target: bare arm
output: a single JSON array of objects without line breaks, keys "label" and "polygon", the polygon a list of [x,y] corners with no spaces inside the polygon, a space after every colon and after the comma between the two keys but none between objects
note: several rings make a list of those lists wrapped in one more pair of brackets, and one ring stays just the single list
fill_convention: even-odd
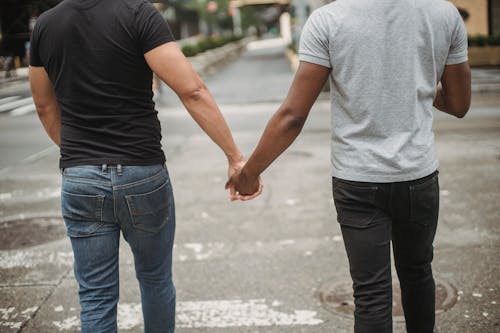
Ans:
[{"label": "bare arm", "polygon": [[287,96],[284,102],[270,120],[267,125],[258,145],[239,175],[235,175],[228,183],[227,186],[235,186],[238,191],[242,194],[253,193],[258,185],[257,179],[262,172],[283,152],[289,147],[300,133],[307,118],[311,108],[318,96],[330,73],[330,69],[322,66],[306,62],[301,62]]},{"label": "bare arm", "polygon": [[437,92],[434,102],[434,106],[439,110],[460,118],[464,117],[469,110],[471,97],[471,76],[469,62],[458,64],[445,66],[440,85],[438,85]]},{"label": "bare arm", "polygon": [[185,57],[175,42],[171,42],[159,46],[150,51],[145,54],[145,59],[150,67],[168,86],[174,90],[181,100],[192,117],[207,134],[224,152],[230,164],[242,163],[243,157],[235,143],[227,124],[206,86]]},{"label": "bare arm", "polygon": [[36,67],[30,66],[29,75],[31,90],[33,98],[39,118],[43,125],[47,133],[54,143],[59,146],[60,144],[60,134],[61,126],[60,109],[56,99],[55,93],[52,84],[44,67]]}]

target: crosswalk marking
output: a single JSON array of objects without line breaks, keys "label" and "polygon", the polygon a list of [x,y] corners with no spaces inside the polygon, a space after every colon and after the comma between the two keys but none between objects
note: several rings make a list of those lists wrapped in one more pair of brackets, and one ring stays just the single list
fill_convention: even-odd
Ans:
[{"label": "crosswalk marking", "polygon": [[30,113],[35,112],[36,108],[33,102],[33,98],[31,97],[21,98],[21,96],[8,96],[10,97],[0,98],[0,113],[8,113],[13,116],[19,116]]},{"label": "crosswalk marking", "polygon": [[20,96],[8,96],[10,97],[0,98],[0,105],[4,103],[7,103],[18,99],[22,97]]},{"label": "crosswalk marking", "polygon": [[[5,112],[14,110],[20,107],[25,106],[31,104],[33,104],[33,97],[30,96],[25,98],[8,101],[7,103],[1,103],[0,106],[0,112]],[[16,96],[11,96],[14,97]]]},{"label": "crosswalk marking", "polygon": [[36,106],[32,103],[15,109],[10,112],[10,115],[15,116],[19,116],[30,113],[36,111]]}]

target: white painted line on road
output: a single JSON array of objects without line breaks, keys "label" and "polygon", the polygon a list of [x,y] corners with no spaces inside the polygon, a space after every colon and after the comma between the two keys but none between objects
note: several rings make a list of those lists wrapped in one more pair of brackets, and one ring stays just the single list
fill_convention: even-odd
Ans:
[{"label": "white painted line on road", "polygon": [[[334,243],[339,243],[335,246],[341,246],[342,237],[337,234],[331,237],[317,238],[287,239],[264,242],[244,242],[236,244],[231,243],[227,244],[220,242],[174,244],[173,262],[203,261],[236,258],[250,255],[273,256],[280,253],[293,251],[306,257],[311,256],[318,248],[331,246]],[[73,264],[73,255],[71,251],[62,251],[58,252],[35,249],[26,249],[22,250],[0,251],[0,269],[30,268],[35,268],[42,265],[54,265],[58,267],[66,266],[69,267]],[[0,224],[9,221],[13,221],[12,217],[0,218]],[[19,219],[30,218],[30,216],[20,216]],[[0,281],[0,286],[4,285]]]},{"label": "white painted line on road", "polygon": [[180,302],[177,306],[177,327],[184,328],[202,328],[249,327],[286,326],[309,325],[311,326],[320,324],[324,322],[315,316],[318,314],[314,311],[300,310],[296,310],[291,313],[281,312],[268,305],[265,299],[253,299],[248,301],[238,300],[222,300],[208,301]]},{"label": "white painted line on road", "polygon": [[80,321],[78,317],[77,316],[73,316],[60,321],[54,321],[52,322],[54,326],[58,329],[58,331],[72,330],[74,328],[79,328],[80,326]]},{"label": "white painted line on road", "polygon": [[49,199],[59,198],[61,191],[60,187],[48,187],[35,191],[23,189],[19,189],[12,192],[0,193],[0,201],[6,202],[25,203],[33,203],[38,202],[45,201]]},{"label": "white painted line on road", "polygon": [[35,112],[36,111],[36,107],[33,103],[20,107],[19,107],[13,110],[9,113],[12,116],[19,116]]},{"label": "white painted line on road", "polygon": [[33,103],[33,98],[31,97],[27,97],[29,98],[26,98],[14,101],[0,105],[0,112],[3,112],[11,110],[24,105]]},{"label": "white painted line on road", "polygon": [[1,328],[4,327],[8,329],[20,329],[23,323],[30,319],[33,314],[38,310],[38,306],[34,306],[26,309],[20,312],[17,312],[15,307],[0,308],[0,331],[2,331]]},{"label": "white painted line on road", "polygon": [[[277,310],[277,306],[282,306],[282,302],[275,300],[269,306],[266,299],[251,299],[246,301],[242,300],[224,300],[202,301],[178,302],[176,313],[176,328],[224,328],[247,327],[292,326],[313,326],[322,324],[323,320],[317,318],[317,312],[306,310],[295,310],[291,312],[282,312]],[[141,304],[131,303],[119,303],[118,308],[118,329],[125,330],[138,329],[143,325]],[[72,315],[59,321],[53,321],[52,324],[60,331],[79,330],[80,324],[77,316]]]},{"label": "white painted line on road", "polygon": [[[0,251],[0,269],[29,268],[34,268],[41,265],[54,265],[58,267],[64,266],[69,267],[73,265],[73,255],[72,251],[60,252],[33,250],[29,250],[27,251]],[[0,287],[4,284],[0,283]]]},{"label": "white painted line on road", "polygon": [[56,212],[52,211],[45,211],[47,212],[27,213],[23,213],[12,215],[7,216],[0,218],[0,224],[2,223],[9,222],[15,220],[29,219],[36,218],[61,218],[61,212],[59,211]]},{"label": "white painted line on road", "polygon": [[20,96],[8,96],[10,97],[1,98],[0,100],[0,104],[7,103],[18,99],[22,97]]},{"label": "white painted line on road", "polygon": [[37,160],[50,154],[53,150],[57,150],[59,148],[55,145],[53,145],[37,153],[31,155],[23,159],[22,162],[33,162]]},{"label": "white painted line on road", "polygon": [[[54,150],[60,149],[55,145],[53,145],[41,151],[31,155],[23,159],[21,162],[17,163],[17,165],[27,163],[31,163],[36,161],[39,159],[48,155]],[[0,175],[1,175],[9,171],[13,168],[15,167],[15,165],[11,165],[2,169],[0,169]]]}]

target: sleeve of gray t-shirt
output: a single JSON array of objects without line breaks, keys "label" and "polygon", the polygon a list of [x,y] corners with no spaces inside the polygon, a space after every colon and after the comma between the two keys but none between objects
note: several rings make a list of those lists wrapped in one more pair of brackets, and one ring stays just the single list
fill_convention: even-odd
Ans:
[{"label": "sleeve of gray t-shirt", "polygon": [[454,7],[455,15],[455,25],[453,30],[452,35],[451,43],[449,53],[446,61],[446,65],[450,65],[462,63],[466,62],[468,59],[468,46],[467,33],[464,22],[458,11]]},{"label": "sleeve of gray t-shirt", "polygon": [[330,68],[332,67],[329,54],[329,34],[319,11],[315,11],[308,19],[303,28],[300,40],[299,55],[299,60],[319,65]]}]

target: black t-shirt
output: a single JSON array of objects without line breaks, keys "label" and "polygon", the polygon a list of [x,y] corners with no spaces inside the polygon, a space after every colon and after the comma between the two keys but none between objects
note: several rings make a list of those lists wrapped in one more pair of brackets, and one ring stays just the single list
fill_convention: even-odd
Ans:
[{"label": "black t-shirt", "polygon": [[161,146],[161,130],[152,96],[152,73],[144,58],[144,54],[158,46],[174,39],[168,25],[157,10],[146,0],[66,0],[40,16],[32,34],[30,66],[44,66],[54,87],[61,112],[61,151],[60,168],[82,165],[117,164],[128,165],[148,165],[166,162]]}]

